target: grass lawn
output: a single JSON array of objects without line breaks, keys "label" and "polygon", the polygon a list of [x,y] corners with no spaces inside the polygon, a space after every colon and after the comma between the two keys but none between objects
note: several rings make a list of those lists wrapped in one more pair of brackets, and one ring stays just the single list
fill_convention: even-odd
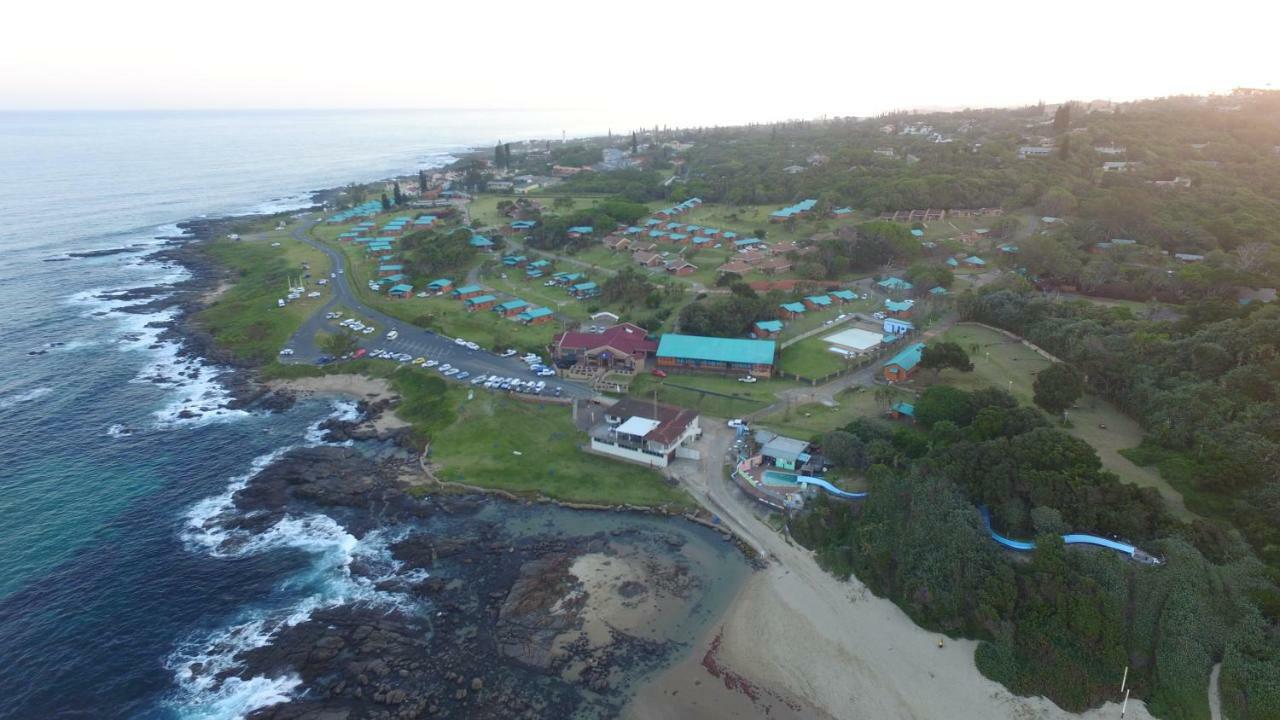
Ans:
[{"label": "grass lawn", "polygon": [[[1155,487],[1166,500],[1166,505],[1174,515],[1184,519],[1192,517],[1181,493],[1152,468],[1139,466],[1123,455],[1122,450],[1136,447],[1142,442],[1143,434],[1139,425],[1109,402],[1093,396],[1084,396],[1068,414],[1073,426],[1064,431],[1089,443],[1098,453],[1104,468],[1118,475],[1122,481],[1144,487]],[[993,330],[974,325],[957,325],[943,334],[942,339],[957,342],[970,354],[976,370],[969,374],[947,369],[942,372],[939,382],[970,390],[991,386],[1009,390],[1021,403],[1032,404],[1034,375],[1051,363],[1023,345]],[[916,383],[923,386],[933,384],[931,371],[920,371]]]},{"label": "grass lawn", "polygon": [[[815,438],[842,427],[857,417],[883,418],[885,409],[875,398],[874,388],[855,386],[839,393],[833,406],[820,403],[802,403],[781,409],[757,419],[756,424],[782,434],[803,439]],[[893,400],[911,402],[914,398],[914,394],[904,389],[890,386],[895,393]]]},{"label": "grass lawn", "polygon": [[762,380],[753,384],[739,383],[735,377],[673,373],[664,379],[645,373],[637,376],[631,385],[630,394],[635,397],[653,399],[655,390],[660,402],[696,409],[702,414],[719,418],[729,418],[738,417],[762,409],[776,400],[775,393],[784,389],[795,387],[795,383],[783,380]]},{"label": "grass lawn", "polygon": [[797,221],[790,229],[786,223],[769,223],[770,213],[785,207],[786,203],[765,205],[736,206],[705,204],[679,218],[676,222],[706,226],[736,232],[742,237],[753,236],[756,229],[766,229],[766,241],[772,242],[786,240],[796,241],[807,238],[816,232],[830,231],[843,224],[853,224],[858,221],[848,219],[840,220],[817,218]]},{"label": "grass lawn", "polygon": [[822,338],[822,334],[818,334],[795,343],[781,351],[779,367],[782,371],[813,379],[819,379],[843,369],[850,363],[845,358],[828,350],[829,346]]},{"label": "grass lawn", "polygon": [[457,408],[457,420],[433,435],[431,448],[432,460],[443,467],[440,479],[523,494],[542,495],[563,501],[611,504],[694,506],[690,498],[682,491],[672,486],[656,471],[582,452],[578,446],[587,443],[587,435],[575,428],[567,407],[525,402],[481,393]]},{"label": "grass lawn", "polygon": [[308,263],[313,278],[327,277],[330,271],[328,259],[324,253],[289,237],[288,231],[273,230],[236,241],[221,239],[208,244],[205,249],[215,261],[232,269],[234,285],[198,315],[198,321],[211,332],[218,343],[241,359],[261,363],[273,360],[301,324],[328,299],[329,288],[308,283],[307,290],[322,292],[322,297],[313,299],[304,297],[279,308],[276,301],[285,297],[290,279],[296,283],[304,273],[302,263]]}]

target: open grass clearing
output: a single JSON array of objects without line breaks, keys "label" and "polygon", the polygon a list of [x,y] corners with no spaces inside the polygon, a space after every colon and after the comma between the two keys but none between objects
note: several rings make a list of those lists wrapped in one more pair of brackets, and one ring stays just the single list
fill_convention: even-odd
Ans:
[{"label": "open grass clearing", "polygon": [[795,383],[778,379],[762,380],[751,384],[738,382],[735,376],[707,375],[672,373],[665,379],[647,373],[636,376],[631,385],[630,394],[635,397],[652,399],[656,391],[658,401],[698,410],[702,414],[718,418],[730,418],[739,417],[759,410],[774,402],[778,391],[795,387]]}]

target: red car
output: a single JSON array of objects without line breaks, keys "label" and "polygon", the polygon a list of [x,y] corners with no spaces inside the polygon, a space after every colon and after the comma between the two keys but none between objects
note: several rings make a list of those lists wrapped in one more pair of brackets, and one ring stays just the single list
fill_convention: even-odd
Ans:
[{"label": "red car", "polygon": [[651,371],[654,376],[661,378],[667,378],[667,373],[660,369],[654,369]]},{"label": "red car", "polygon": [[358,359],[363,357],[367,354],[367,350],[364,348],[358,348],[352,357],[355,359]]}]

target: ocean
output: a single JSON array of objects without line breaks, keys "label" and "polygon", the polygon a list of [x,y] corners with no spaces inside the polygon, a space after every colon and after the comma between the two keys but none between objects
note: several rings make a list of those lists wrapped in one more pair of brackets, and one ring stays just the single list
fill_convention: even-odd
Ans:
[{"label": "ocean", "polygon": [[[604,131],[580,116],[573,125],[554,113],[442,111],[334,112],[0,113],[0,428],[0,718],[102,718],[229,719],[288,696],[297,682],[288,678],[257,678],[217,684],[187,670],[194,661],[206,668],[230,667],[236,650],[266,642],[281,624],[296,622],[315,608],[363,599],[396,603],[346,571],[354,557],[366,565],[386,562],[386,535],[374,532],[358,540],[325,515],[292,518],[226,553],[203,521],[224,508],[232,492],[288,448],[320,443],[319,422],[355,413],[351,402],[313,398],[277,414],[227,409],[219,368],[180,355],[178,345],[158,339],[165,312],[138,314],[112,292],[181,281],[185,269],[144,259],[182,219],[286,210],[307,205],[307,191],[439,166],[465,147],[516,139]],[[124,248],[128,253],[56,261],[71,252]]]}]

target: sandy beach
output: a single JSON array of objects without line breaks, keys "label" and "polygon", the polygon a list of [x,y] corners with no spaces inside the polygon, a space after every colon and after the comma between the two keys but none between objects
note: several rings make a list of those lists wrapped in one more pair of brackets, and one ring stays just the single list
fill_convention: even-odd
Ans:
[{"label": "sandy beach", "polygon": [[[1069,718],[1116,718],[1121,715],[1118,701],[1082,714],[1066,712],[1044,697],[1022,698],[980,674],[973,659],[977,642],[948,640],[939,648],[939,635],[920,629],[891,601],[876,597],[857,580],[841,581],[822,570],[809,553],[766,525],[713,467],[719,464],[726,438],[709,429],[703,465],[683,478],[690,491],[772,561],[747,581],[713,633],[702,639],[687,660],[667,670],[640,691],[626,713],[633,720],[679,717],[741,718],[750,717],[913,718],[959,720],[1065,720]],[[1151,718],[1141,701],[1130,700],[1125,718]]]}]

